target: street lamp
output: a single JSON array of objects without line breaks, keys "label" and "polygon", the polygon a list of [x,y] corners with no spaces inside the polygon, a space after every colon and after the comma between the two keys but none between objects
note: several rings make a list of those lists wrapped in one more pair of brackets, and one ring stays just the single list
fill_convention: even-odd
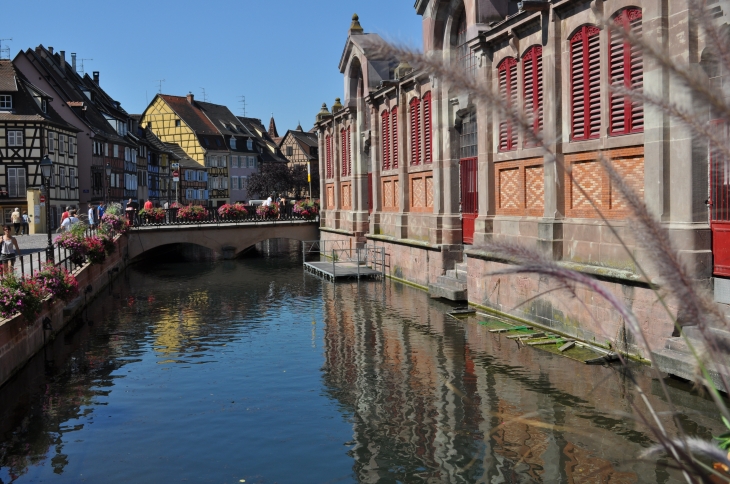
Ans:
[{"label": "street lamp", "polygon": [[47,198],[46,203],[46,223],[47,237],[46,260],[53,263],[54,259],[51,230],[50,195],[50,184],[53,171],[53,163],[49,156],[46,154],[40,162],[40,167]]},{"label": "street lamp", "polygon": [[110,163],[106,163],[105,171],[107,179],[107,187],[105,200],[105,204],[109,204],[110,192],[110,183],[112,171],[112,167],[111,167]]}]

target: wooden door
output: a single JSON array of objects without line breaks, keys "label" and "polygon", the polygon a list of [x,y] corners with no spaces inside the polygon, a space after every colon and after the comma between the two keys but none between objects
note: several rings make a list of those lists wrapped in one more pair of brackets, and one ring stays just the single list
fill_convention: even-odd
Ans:
[{"label": "wooden door", "polygon": [[461,192],[460,196],[462,225],[462,239],[464,244],[473,244],[475,225],[475,220],[478,215],[478,195],[477,174],[478,168],[477,157],[465,158],[460,160],[460,180]]}]

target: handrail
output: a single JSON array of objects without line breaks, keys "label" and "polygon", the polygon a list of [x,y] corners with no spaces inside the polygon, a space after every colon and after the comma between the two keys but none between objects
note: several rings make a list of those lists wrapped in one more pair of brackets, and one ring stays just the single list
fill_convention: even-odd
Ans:
[{"label": "handrail", "polygon": [[206,213],[195,219],[184,219],[178,215],[179,208],[174,208],[162,209],[164,212],[164,216],[156,220],[152,215],[140,215],[138,210],[131,211],[127,212],[127,218],[133,230],[142,228],[168,226],[203,225],[212,225],[250,223],[272,223],[290,221],[305,221],[318,222],[318,217],[305,217],[294,213],[291,206],[287,206],[284,210],[281,210],[277,217],[263,217],[257,214],[254,206],[247,206],[247,213],[234,216],[221,216],[215,208],[206,208]]}]

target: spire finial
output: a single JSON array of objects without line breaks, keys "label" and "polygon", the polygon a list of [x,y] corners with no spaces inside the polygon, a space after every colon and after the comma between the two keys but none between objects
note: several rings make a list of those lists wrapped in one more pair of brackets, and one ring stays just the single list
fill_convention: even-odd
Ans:
[{"label": "spire finial", "polygon": [[359,22],[359,16],[355,13],[352,17],[352,21],[351,25],[349,29],[349,34],[351,35],[356,35],[365,33]]}]

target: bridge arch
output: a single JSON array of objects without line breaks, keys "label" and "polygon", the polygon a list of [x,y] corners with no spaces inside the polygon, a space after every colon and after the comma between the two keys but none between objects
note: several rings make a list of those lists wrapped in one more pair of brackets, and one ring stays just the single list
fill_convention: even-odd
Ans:
[{"label": "bridge arch", "polygon": [[297,223],[244,225],[200,225],[166,226],[136,229],[130,232],[128,236],[128,259],[134,259],[152,249],[166,245],[182,243],[198,245],[212,250],[217,257],[232,258],[249,247],[269,239],[283,238],[303,241],[319,239],[319,230],[317,222],[301,222]]}]

